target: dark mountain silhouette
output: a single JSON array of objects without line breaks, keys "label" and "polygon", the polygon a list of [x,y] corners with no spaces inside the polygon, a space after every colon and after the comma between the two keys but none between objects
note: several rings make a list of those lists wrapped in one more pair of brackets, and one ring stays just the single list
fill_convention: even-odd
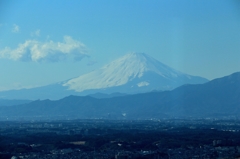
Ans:
[{"label": "dark mountain silhouette", "polygon": [[132,95],[128,95],[110,98],[98,99],[88,96],[69,96],[56,101],[46,100],[40,101],[40,100],[32,102],[28,104],[18,105],[19,106],[0,107],[0,115],[11,118],[12,117],[18,118],[22,117],[29,118],[35,117],[48,118],[95,118],[118,119],[138,119],[161,118],[186,118],[190,117],[194,118],[205,117],[226,117],[233,116],[238,117],[240,113],[240,71],[229,76],[216,79],[204,84],[190,85],[185,85],[171,91],[157,92],[145,93]]}]

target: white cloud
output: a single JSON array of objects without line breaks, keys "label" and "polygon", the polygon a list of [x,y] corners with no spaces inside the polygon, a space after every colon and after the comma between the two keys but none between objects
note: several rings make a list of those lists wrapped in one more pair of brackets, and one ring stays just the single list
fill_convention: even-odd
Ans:
[{"label": "white cloud", "polygon": [[35,36],[39,37],[40,35],[40,29],[36,30],[36,31],[31,33],[31,36]]},{"label": "white cloud", "polygon": [[83,58],[88,56],[86,53],[86,48],[84,44],[79,41],[72,39],[72,37],[68,36],[64,36],[64,38],[63,42],[56,42],[52,41],[42,42],[35,40],[28,40],[23,43],[19,44],[17,48],[16,49],[12,49],[8,47],[2,50],[0,50],[0,58],[5,58],[13,60],[42,62],[41,61],[55,62],[67,59],[73,59],[77,61],[79,61]]},{"label": "white cloud", "polygon": [[12,30],[13,33],[17,33],[20,32],[20,27],[18,25],[14,24]]},{"label": "white cloud", "polygon": [[[8,85],[0,86],[0,91],[16,90],[25,89],[29,89],[43,86],[45,85],[22,85],[21,83],[17,82],[13,83],[11,83],[11,85],[6,86]],[[0,96],[0,98],[4,98],[4,96]]]}]

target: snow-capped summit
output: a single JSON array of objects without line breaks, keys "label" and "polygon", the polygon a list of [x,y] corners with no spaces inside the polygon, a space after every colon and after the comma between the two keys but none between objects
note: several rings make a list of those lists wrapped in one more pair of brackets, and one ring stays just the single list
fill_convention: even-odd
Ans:
[{"label": "snow-capped summit", "polygon": [[99,69],[72,79],[63,84],[63,86],[68,87],[69,90],[73,90],[79,92],[94,90],[100,92],[111,93],[115,92],[128,93],[136,93],[155,90],[167,90],[175,88],[183,84],[198,83],[203,83],[207,81],[206,79],[199,77],[191,76],[180,72],[176,70],[171,68],[146,54],[142,53],[130,53],[106,65]]}]

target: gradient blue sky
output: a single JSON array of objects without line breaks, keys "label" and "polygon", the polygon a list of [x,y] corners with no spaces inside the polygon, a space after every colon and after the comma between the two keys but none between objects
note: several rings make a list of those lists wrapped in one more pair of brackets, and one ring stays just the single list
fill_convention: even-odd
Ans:
[{"label": "gradient blue sky", "polygon": [[109,62],[130,52],[144,52],[164,63],[180,71],[193,75],[198,75],[210,79],[224,76],[240,70],[240,4],[238,0],[143,0],[53,0],[49,1],[45,0],[26,0],[22,1],[4,0],[0,0],[0,90],[25,88],[44,85],[62,81],[78,76],[100,67]]}]

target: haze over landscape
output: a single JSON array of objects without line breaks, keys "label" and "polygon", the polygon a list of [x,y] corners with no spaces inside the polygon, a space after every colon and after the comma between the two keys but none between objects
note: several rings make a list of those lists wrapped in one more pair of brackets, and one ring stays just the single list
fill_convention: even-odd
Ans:
[{"label": "haze over landscape", "polygon": [[0,0],[0,159],[141,159],[235,159],[240,158],[240,29],[240,1],[236,0],[97,0],[33,0],[18,1],[14,0]]}]

